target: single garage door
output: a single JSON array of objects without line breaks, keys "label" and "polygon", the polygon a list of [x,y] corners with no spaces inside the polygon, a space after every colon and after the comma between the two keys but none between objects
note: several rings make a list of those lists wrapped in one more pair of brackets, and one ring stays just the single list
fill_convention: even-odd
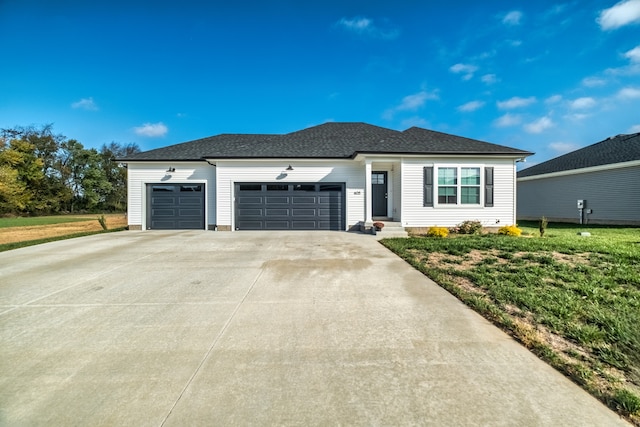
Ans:
[{"label": "single garage door", "polygon": [[198,184],[147,184],[147,229],[204,229],[205,219],[205,184],[202,183]]},{"label": "single garage door", "polygon": [[295,183],[291,184],[271,183],[235,183],[235,190],[236,207],[235,212],[235,222],[236,230],[345,230],[344,183]]}]

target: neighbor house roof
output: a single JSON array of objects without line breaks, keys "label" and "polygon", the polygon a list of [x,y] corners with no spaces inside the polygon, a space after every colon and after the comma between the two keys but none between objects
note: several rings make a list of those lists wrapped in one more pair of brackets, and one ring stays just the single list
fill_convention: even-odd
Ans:
[{"label": "neighbor house roof", "polygon": [[135,154],[119,160],[126,161],[187,161],[208,159],[253,158],[324,158],[343,159],[354,158],[358,153],[375,154],[470,154],[528,156],[531,152],[471,139],[415,127],[402,132],[364,123],[343,123],[331,122],[286,134],[223,134]]},{"label": "neighbor house roof", "polygon": [[522,170],[517,174],[518,178],[540,175],[606,165],[632,161],[636,160],[640,160],[640,133],[633,134],[623,134],[608,138],[600,142],[566,154]]}]

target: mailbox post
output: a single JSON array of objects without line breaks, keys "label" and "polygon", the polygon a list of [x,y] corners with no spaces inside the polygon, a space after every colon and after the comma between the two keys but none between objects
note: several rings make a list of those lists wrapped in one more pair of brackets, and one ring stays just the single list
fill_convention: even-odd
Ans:
[{"label": "mailbox post", "polygon": [[577,201],[577,206],[579,213],[579,222],[582,226],[583,222],[583,217],[584,219],[583,213],[586,206],[586,200],[580,199],[578,200]]}]

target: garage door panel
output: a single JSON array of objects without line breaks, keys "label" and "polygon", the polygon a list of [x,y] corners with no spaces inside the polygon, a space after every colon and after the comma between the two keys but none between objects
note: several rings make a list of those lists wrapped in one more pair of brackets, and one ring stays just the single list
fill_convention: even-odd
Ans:
[{"label": "garage door panel", "polygon": [[265,210],[265,216],[269,217],[278,216],[287,216],[290,214],[290,210],[285,208],[283,209],[274,209],[268,208],[266,209]]},{"label": "garage door panel", "polygon": [[311,229],[344,230],[345,226],[344,197],[344,184],[307,184],[303,183],[287,184],[268,183],[264,184],[250,183],[237,183],[235,187],[236,195],[236,210],[235,226],[237,230],[307,230]]},{"label": "garage door panel", "polygon": [[290,202],[290,197],[286,196],[275,197],[273,196],[269,196],[265,197],[265,203],[269,205],[274,204],[284,204],[288,205]]}]

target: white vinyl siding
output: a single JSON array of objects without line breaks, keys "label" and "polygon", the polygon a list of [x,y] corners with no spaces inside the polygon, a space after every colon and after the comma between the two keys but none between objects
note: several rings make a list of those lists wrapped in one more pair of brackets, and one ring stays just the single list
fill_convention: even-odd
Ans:
[{"label": "white vinyl siding", "polygon": [[[272,183],[315,182],[345,183],[345,193],[346,223],[347,227],[353,226],[364,220],[365,181],[364,168],[359,162],[334,160],[322,162],[287,160],[276,161],[217,161],[217,182],[218,194],[217,201],[218,225],[234,227],[234,203],[233,198],[234,184],[244,182],[268,182]],[[290,171],[285,170],[290,163],[294,169]]]},{"label": "white vinyl siding", "polygon": [[579,212],[577,208],[577,199],[586,200],[586,209],[593,212],[589,214],[584,213],[585,222],[608,224],[619,224],[640,225],[640,166],[630,167],[551,177],[541,177],[537,179],[528,176],[526,180],[518,180],[518,201],[517,210],[519,219],[529,219],[536,220],[543,216],[547,217],[550,221],[579,222]]},{"label": "white vinyl siding", "polygon": [[[514,199],[515,185],[514,178],[515,168],[514,159],[458,158],[437,158],[433,159],[402,159],[402,192],[401,197],[402,225],[406,227],[454,226],[466,220],[480,220],[484,226],[496,226],[507,225],[515,223]],[[458,168],[458,188],[460,188],[460,170],[466,168],[480,168],[480,204],[461,204],[449,205],[437,203],[438,195],[437,188],[434,184],[435,207],[424,207],[424,167],[434,167],[434,183],[437,183],[438,169],[447,167]],[[484,184],[484,167],[494,167],[494,207],[484,207],[484,193],[482,189]]]},{"label": "white vinyl siding", "polygon": [[[127,210],[128,222],[129,226],[140,226],[145,230],[146,214],[146,184],[151,183],[175,184],[182,183],[204,183],[206,188],[205,212],[207,225],[214,225],[216,216],[215,207],[215,168],[204,162],[157,162],[130,162],[127,167],[128,179],[128,205]],[[175,168],[175,172],[167,173],[169,167]]]}]

